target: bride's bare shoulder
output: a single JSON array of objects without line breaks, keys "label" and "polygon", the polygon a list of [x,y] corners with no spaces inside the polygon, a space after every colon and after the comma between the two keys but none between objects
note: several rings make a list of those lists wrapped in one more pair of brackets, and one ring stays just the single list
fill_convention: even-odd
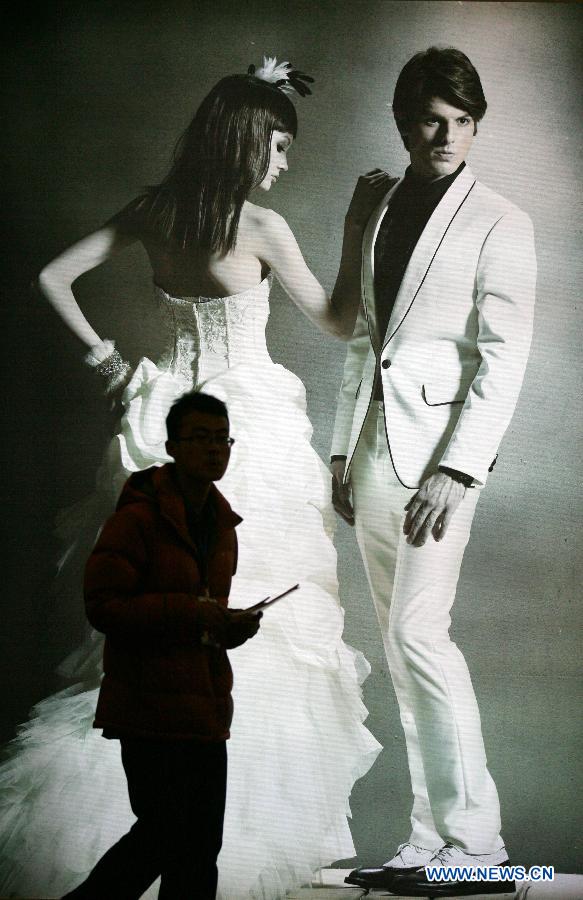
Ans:
[{"label": "bride's bare shoulder", "polygon": [[285,219],[280,214],[269,208],[262,207],[247,201],[242,208],[241,217],[241,225],[250,229],[263,232],[267,229],[271,229],[279,227],[286,226]]},{"label": "bride's bare shoulder", "polygon": [[262,259],[270,259],[279,247],[283,250],[294,243],[293,235],[286,221],[283,216],[271,209],[257,206],[248,202],[244,208],[245,219],[241,219],[239,233],[243,239],[240,246],[246,246],[253,252]]}]

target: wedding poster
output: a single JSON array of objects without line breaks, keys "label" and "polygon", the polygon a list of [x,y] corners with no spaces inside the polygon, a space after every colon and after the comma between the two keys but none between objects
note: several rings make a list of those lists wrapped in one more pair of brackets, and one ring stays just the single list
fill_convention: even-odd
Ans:
[{"label": "wedding poster", "polygon": [[[333,287],[340,257],[343,219],[358,175],[378,166],[400,177],[409,163],[390,111],[398,71],[414,53],[433,45],[458,47],[468,55],[480,74],[488,105],[468,161],[478,179],[525,210],[533,220],[539,269],[534,340],[520,400],[477,513],[462,570],[451,632],[467,659],[478,698],[489,765],[500,792],[504,838],[514,861],[554,865],[556,871],[581,872],[583,828],[576,797],[581,791],[581,498],[583,447],[580,403],[583,330],[580,297],[582,283],[580,157],[583,115],[580,87],[583,8],[576,3],[341,0],[230,3],[223,0],[132,2],[47,4],[29,15],[23,8],[4,33],[6,124],[4,139],[5,298],[3,303],[6,379],[4,526],[6,559],[2,658],[4,695],[3,738],[8,741],[33,704],[63,685],[54,670],[83,632],[83,607],[54,596],[50,588],[61,547],[55,533],[56,514],[92,490],[96,472],[114,424],[94,375],[82,364],[82,350],[30,285],[44,264],[66,246],[97,227],[167,171],[174,143],[205,94],[222,77],[260,64],[264,55],[289,61],[315,78],[311,97],[294,97],[299,119],[298,137],[288,155],[289,170],[260,202],[285,216],[308,264],[328,291]],[[364,653],[373,669],[363,688],[369,728],[385,748],[368,774],[355,785],[350,802],[357,858],[338,862],[341,867],[381,863],[407,835],[411,797],[403,735],[378,628],[353,531],[339,521],[335,539],[346,642]],[[79,280],[75,294],[97,333],[114,339],[132,364],[158,353],[161,333],[146,257],[137,245]],[[273,358],[304,382],[315,449],[326,463],[346,346],[317,332],[275,285],[266,340]]]}]

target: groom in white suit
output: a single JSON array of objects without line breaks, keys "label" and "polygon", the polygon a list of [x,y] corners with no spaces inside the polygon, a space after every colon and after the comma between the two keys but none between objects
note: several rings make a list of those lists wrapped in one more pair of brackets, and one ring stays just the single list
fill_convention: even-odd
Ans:
[{"label": "groom in white suit", "polygon": [[[411,162],[403,179],[396,182],[377,170],[360,180],[347,215],[338,288],[361,296],[361,310],[348,348],[331,449],[335,509],[355,528],[381,630],[405,734],[414,801],[411,833],[393,857],[380,867],[352,871],[347,882],[406,895],[428,896],[427,866],[498,867],[506,863],[497,792],[487,767],[478,709],[465,659],[449,636],[450,612],[477,502],[518,399],[531,341],[536,267],[531,221],[521,210],[477,181],[465,161],[487,106],[479,77],[469,59],[458,50],[432,48],[412,58],[398,77],[392,109]],[[512,891],[509,881],[475,881],[458,873],[431,885],[431,896]]]}]

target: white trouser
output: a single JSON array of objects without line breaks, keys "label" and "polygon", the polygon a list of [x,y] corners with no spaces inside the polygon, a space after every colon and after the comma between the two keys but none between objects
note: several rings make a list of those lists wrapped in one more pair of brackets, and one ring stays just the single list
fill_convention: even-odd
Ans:
[{"label": "white trouser", "polygon": [[411,843],[431,849],[450,842],[470,853],[490,853],[501,848],[499,803],[496,788],[487,768],[478,708],[465,659],[449,635],[450,612],[480,490],[468,488],[443,540],[436,543],[431,536],[421,548],[408,545],[403,533],[404,507],[415,491],[402,486],[396,478],[387,447],[382,403],[373,402],[357,447],[351,471],[356,533],[376,610],[405,734],[413,794]]}]

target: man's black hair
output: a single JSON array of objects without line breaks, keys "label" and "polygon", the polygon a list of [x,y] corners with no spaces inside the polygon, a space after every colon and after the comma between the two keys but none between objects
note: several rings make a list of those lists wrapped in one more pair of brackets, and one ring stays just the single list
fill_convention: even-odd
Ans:
[{"label": "man's black hair", "polygon": [[487,105],[478,73],[469,59],[463,52],[451,47],[445,48],[431,47],[425,51],[419,52],[408,61],[399,75],[395,88],[392,107],[396,123],[406,148],[409,149],[408,145],[407,132],[415,118],[423,114],[424,108],[433,97],[439,97],[449,104],[467,112],[476,123],[482,119],[486,111]]},{"label": "man's black hair", "polygon": [[218,416],[228,419],[228,412],[225,403],[212,395],[197,391],[193,391],[183,395],[174,402],[166,418],[167,435],[169,440],[176,440],[179,436],[183,418],[191,412],[200,412]]}]

